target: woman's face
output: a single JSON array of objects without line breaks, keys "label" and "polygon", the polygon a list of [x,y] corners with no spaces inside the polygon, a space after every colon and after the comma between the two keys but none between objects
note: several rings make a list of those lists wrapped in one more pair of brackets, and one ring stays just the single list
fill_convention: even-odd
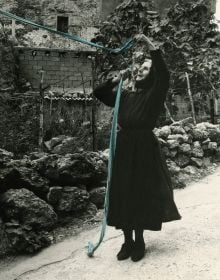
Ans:
[{"label": "woman's face", "polygon": [[152,64],[152,60],[148,59],[149,60],[145,60],[145,62],[141,65],[139,65],[139,68],[136,64],[136,70],[135,79],[136,81],[140,81],[146,78],[150,71]]}]

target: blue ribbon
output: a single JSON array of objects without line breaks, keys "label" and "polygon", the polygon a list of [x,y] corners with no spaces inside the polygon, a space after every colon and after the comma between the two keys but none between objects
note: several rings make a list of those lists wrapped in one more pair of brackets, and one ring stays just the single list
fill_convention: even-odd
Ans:
[{"label": "blue ribbon", "polygon": [[99,246],[103,240],[104,238],[105,233],[107,224],[107,218],[109,206],[109,195],[112,172],[113,162],[115,154],[117,137],[117,132],[118,116],[120,101],[122,91],[123,81],[121,78],[119,85],[117,93],[117,95],[115,103],[114,113],[111,132],[109,150],[108,170],[107,185],[105,199],[104,210],[105,208],[104,217],[102,223],[102,227],[100,237],[98,242],[95,246],[90,242],[88,243],[87,250],[88,248],[87,256],[92,257],[95,251]]}]

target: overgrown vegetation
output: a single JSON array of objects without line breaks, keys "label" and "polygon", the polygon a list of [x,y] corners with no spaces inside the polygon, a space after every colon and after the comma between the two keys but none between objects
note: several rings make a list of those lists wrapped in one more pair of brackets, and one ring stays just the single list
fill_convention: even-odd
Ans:
[{"label": "overgrown vegetation", "polygon": [[171,8],[168,13],[167,18],[160,23],[160,30],[154,33],[153,37],[159,41],[163,50],[172,75],[171,76],[171,89],[170,94],[184,94],[186,90],[185,72],[188,72],[190,79],[192,93],[196,102],[201,102],[201,106],[206,101],[207,97],[212,95],[220,85],[220,48],[220,35],[214,22],[214,16],[203,1],[186,1],[180,0],[173,8]]},{"label": "overgrown vegetation", "polygon": [[[145,2],[145,6],[138,0],[133,1],[125,1],[113,12],[103,24],[99,32],[96,36],[94,40],[108,47],[119,47],[127,40],[140,32],[151,38],[162,49],[171,74],[171,84],[169,96],[170,102],[175,94],[185,95],[187,90],[185,72],[188,72],[191,84],[191,88],[197,107],[204,106],[204,101],[213,94],[220,85],[220,34],[214,21],[214,16],[204,1],[189,1],[179,0],[177,4],[169,10],[165,19],[161,20],[156,12],[152,11],[153,8],[152,1]],[[98,56],[99,74],[106,74],[113,70],[117,70],[125,68],[132,63],[132,55],[139,50],[147,52],[146,46],[138,44],[121,58],[101,52]]]}]

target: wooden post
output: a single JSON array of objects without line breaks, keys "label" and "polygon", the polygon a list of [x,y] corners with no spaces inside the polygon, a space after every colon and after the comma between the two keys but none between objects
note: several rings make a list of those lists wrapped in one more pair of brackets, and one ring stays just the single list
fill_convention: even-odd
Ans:
[{"label": "wooden post", "polygon": [[14,19],[12,19],[12,38],[15,39],[16,37],[16,23]]},{"label": "wooden post", "polygon": [[[83,109],[82,120],[83,118],[82,122],[86,121],[86,108],[87,106],[86,101],[83,103]],[[81,78],[82,82],[83,92],[85,100],[86,100],[86,89],[85,91],[84,77],[82,71],[80,74],[81,74]]]},{"label": "wooden post", "polygon": [[166,112],[168,116],[172,123],[176,122],[175,121],[173,118],[167,105],[165,101],[164,106],[166,110]]},{"label": "wooden post", "polygon": [[83,73],[81,71],[80,75],[81,73],[81,77],[83,89],[84,96],[86,94],[84,80]]},{"label": "wooden post", "polygon": [[190,103],[192,111],[192,116],[194,125],[196,125],[196,118],[194,104],[191,91],[189,77],[187,72],[185,72],[187,83],[187,89],[190,101]]},{"label": "wooden post", "polygon": [[[91,96],[93,97],[92,104],[92,119],[91,117],[92,125],[91,127],[92,131],[92,147],[93,151],[96,151],[97,147],[96,146],[96,101],[94,95]],[[94,91],[95,85],[95,59],[93,56],[91,60],[92,62],[92,91]]]},{"label": "wooden post", "polygon": [[42,70],[41,69],[40,74],[41,75],[39,88],[40,96],[40,119],[39,136],[39,149],[42,153],[43,149],[43,145],[44,129],[44,94],[43,85],[44,75],[44,71]]},{"label": "wooden post", "polygon": [[215,124],[215,100],[214,95],[212,90],[211,94],[210,103],[210,113],[211,123],[214,124]]},{"label": "wooden post", "polygon": [[50,118],[52,115],[52,108],[53,104],[52,93],[53,95],[52,91],[48,92],[50,93]]}]

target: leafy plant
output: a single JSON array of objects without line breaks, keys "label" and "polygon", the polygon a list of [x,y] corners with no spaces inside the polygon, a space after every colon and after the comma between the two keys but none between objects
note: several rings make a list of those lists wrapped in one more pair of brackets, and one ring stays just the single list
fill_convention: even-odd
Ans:
[{"label": "leafy plant", "polygon": [[[145,1],[144,6],[142,1],[137,0],[133,1],[125,1],[115,9],[115,10],[102,25],[100,31],[93,40],[107,47],[115,48],[120,46],[130,38],[141,32],[152,39],[159,45],[163,52],[171,74],[171,83],[169,95],[170,102],[175,94],[185,95],[187,89],[185,72],[188,72],[191,84],[192,95],[200,93],[199,97],[201,102],[207,98],[207,95],[212,95],[220,85],[220,34],[214,21],[214,15],[207,6],[205,1],[194,0],[189,1],[179,0],[175,6],[170,8],[166,17],[162,21],[156,12],[152,11],[153,8],[152,1]],[[148,50],[145,46],[137,45],[120,57],[100,51],[97,57],[97,61],[99,78],[104,77],[112,71],[126,68],[132,64],[132,58],[135,52],[142,51],[147,55]]]},{"label": "leafy plant", "polygon": [[161,42],[161,46],[164,51],[165,56],[171,72],[171,92],[175,94],[185,94],[185,72],[189,73],[192,91],[193,94],[201,93],[199,97],[203,99],[220,85],[220,61],[219,57],[220,37],[216,24],[213,22],[214,16],[205,3],[205,1],[187,1],[179,0],[177,4],[172,8],[169,11],[165,20],[161,21],[160,31],[156,34],[156,39]]},{"label": "leafy plant", "polygon": [[[148,34],[152,27],[157,28],[158,26],[158,16],[156,12],[151,12],[153,5],[151,0],[145,2],[145,5],[138,0],[131,1],[125,1],[120,4],[110,16],[108,16],[107,20],[102,23],[100,30],[96,35],[93,41],[103,45],[110,48],[118,48],[125,44],[129,39],[134,37],[137,34],[141,32]],[[126,52],[125,52],[120,56],[103,51],[98,51],[97,60],[95,64],[99,66],[98,71],[99,74],[106,75],[111,71],[119,70],[126,68],[132,64],[132,58],[137,49],[133,48]],[[145,49],[143,45],[143,50]]]}]

